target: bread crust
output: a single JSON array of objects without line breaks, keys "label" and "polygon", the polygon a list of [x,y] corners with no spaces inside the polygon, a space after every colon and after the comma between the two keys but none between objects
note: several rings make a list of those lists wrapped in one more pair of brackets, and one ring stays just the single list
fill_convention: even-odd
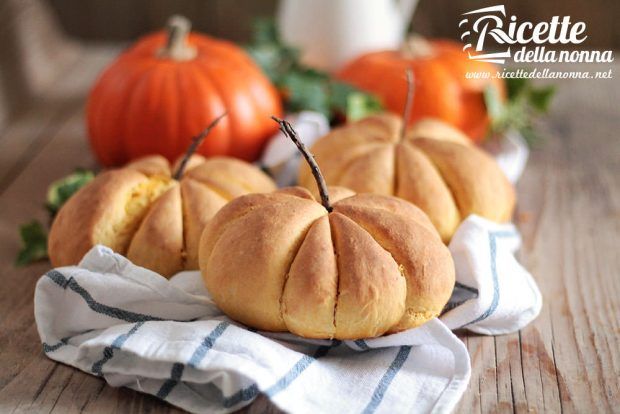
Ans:
[{"label": "bread crust", "polygon": [[338,196],[330,213],[303,188],[286,188],[270,194],[251,194],[239,197],[224,206],[206,226],[200,242],[200,268],[207,288],[218,306],[231,318],[255,328],[274,331],[289,331],[308,338],[356,339],[376,336],[418,326],[439,314],[449,298],[455,282],[454,266],[451,255],[427,216],[419,209],[408,202],[393,197],[370,194],[352,194],[351,190],[330,188],[330,192]]},{"label": "bread crust", "polygon": [[184,261],[183,252],[184,244],[182,207],[180,186],[176,182],[168,190],[153,203],[132,239],[127,252],[127,258],[137,265],[145,267],[163,275],[172,275],[184,269]]},{"label": "bread crust", "polygon": [[[400,138],[402,125],[400,117],[394,114],[384,113],[335,129],[315,143],[311,149],[319,164],[328,185],[344,186],[360,193],[371,193],[397,196],[418,205],[430,218],[445,242],[449,241],[462,220],[471,214],[477,214],[489,219],[500,222],[510,220],[515,206],[515,191],[493,158],[471,143],[463,133],[439,120],[425,119],[417,123],[407,131],[404,138]],[[299,171],[299,184],[312,190],[315,184],[308,166],[302,162]]]},{"label": "bread crust", "polygon": [[421,223],[419,219],[409,219],[404,215],[384,209],[372,209],[365,206],[357,206],[352,199],[348,205],[335,205],[335,211],[342,213],[370,234],[383,249],[389,252],[394,261],[400,266],[406,281],[406,293],[405,308],[398,322],[390,325],[390,331],[394,332],[415,327],[440,314],[451,294],[455,281],[455,271],[449,251],[437,236],[436,231]]},{"label": "bread crust", "polygon": [[198,269],[198,248],[201,234],[206,224],[228,200],[212,189],[210,187],[191,178],[184,178],[180,184],[182,200],[182,211],[184,238],[185,268],[190,269]]},{"label": "bread crust", "polygon": [[[171,176],[176,167],[172,168],[166,159],[160,156],[145,157],[129,164],[124,168],[102,172],[90,183],[75,194],[60,210],[52,225],[48,243],[50,259],[54,267],[77,264],[88,250],[96,244],[103,244],[128,257],[135,263],[169,277],[181,270],[198,269],[198,246],[203,227],[224,204],[235,196],[242,193],[273,191],[276,187],[272,180],[257,168],[236,159],[221,157],[207,159],[193,155],[187,164],[184,176],[177,182]],[[233,188],[223,192],[222,188]]]},{"label": "bread crust", "polygon": [[[280,308],[280,304],[285,281],[296,254],[313,222],[328,212],[319,204],[309,200],[285,194],[278,194],[275,202],[268,203],[239,216],[227,225],[221,234],[217,235],[212,250],[200,250],[200,257],[208,257],[204,271],[210,276],[205,279],[207,288],[220,309],[232,318],[243,322],[258,329],[272,331],[287,331]],[[208,223],[205,232],[212,227]]]},{"label": "bread crust", "polygon": [[96,236],[100,232],[99,228],[106,223],[113,223],[119,221],[121,216],[125,214],[124,210],[127,199],[133,188],[149,180],[144,174],[130,169],[124,169],[104,172],[100,174],[90,183],[75,194],[65,203],[56,216],[52,224],[48,241],[48,252],[52,266],[57,267],[76,264],[93,245],[97,243]]},{"label": "bread crust", "polygon": [[338,273],[336,257],[332,240],[329,217],[325,215],[316,220],[312,225],[293,261],[284,286],[281,305],[284,321],[287,329],[294,333],[312,338],[333,338],[336,334],[336,327],[334,319],[334,313],[338,292]]},{"label": "bread crust", "polygon": [[350,219],[337,210],[329,215],[337,257],[338,273],[338,294],[335,312],[336,338],[341,339],[354,339],[379,336],[386,332],[400,320],[405,309],[406,283],[397,263],[388,252],[377,243],[373,236]]}]

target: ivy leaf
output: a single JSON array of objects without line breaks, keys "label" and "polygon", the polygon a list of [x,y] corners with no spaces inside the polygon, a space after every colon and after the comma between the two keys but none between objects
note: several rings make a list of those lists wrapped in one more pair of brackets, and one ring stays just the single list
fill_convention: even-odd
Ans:
[{"label": "ivy leaf", "polygon": [[381,110],[381,104],[377,98],[354,87],[335,80],[326,72],[317,70],[301,63],[299,50],[284,43],[281,38],[273,19],[258,19],[254,25],[254,34],[252,43],[246,46],[246,50],[252,58],[280,91],[284,102],[285,109],[290,112],[295,112],[303,110],[311,110],[324,114],[331,122],[344,116],[348,119],[358,119],[371,113]]},{"label": "ivy leaf", "polygon": [[551,104],[555,91],[555,86],[534,87],[529,79],[510,78],[505,81],[509,97],[505,102],[501,100],[499,92],[492,84],[484,90],[484,100],[491,122],[489,134],[494,135],[500,134],[510,129],[518,130],[525,139],[529,146],[533,146],[541,140],[534,126],[536,115],[547,112]]},{"label": "ivy leaf", "polygon": [[[19,231],[22,243],[22,248],[18,254],[15,263],[16,266],[23,266],[48,257],[47,250],[47,233],[43,225],[37,219],[20,226]],[[92,180],[95,175],[92,171],[81,169],[77,169],[75,172],[52,183],[48,188],[47,197],[45,206],[52,218],[60,209],[65,202],[76,192]]]},{"label": "ivy leaf", "polygon": [[527,126],[522,127],[519,131],[525,140],[528,145],[528,146],[533,147],[537,146],[540,142],[541,141],[541,137],[531,125],[527,125]]},{"label": "ivy leaf", "polygon": [[93,179],[95,175],[92,171],[81,169],[77,169],[75,172],[52,183],[48,189],[46,204],[45,205],[47,209],[53,217],[60,209],[65,202],[77,191]]},{"label": "ivy leaf", "polygon": [[244,46],[247,52],[276,86],[280,86],[284,76],[293,71],[304,69],[299,67],[299,59],[300,55],[299,50],[283,43],[280,38],[277,28],[273,19],[260,18],[255,20],[254,27],[253,40],[251,44]]},{"label": "ivy leaf", "polygon": [[544,113],[548,112],[553,97],[556,91],[555,87],[552,84],[551,86],[535,89],[530,90],[529,99],[531,106],[540,113]]},{"label": "ivy leaf", "polygon": [[272,18],[257,18],[253,24],[253,31],[254,41],[257,43],[277,43],[280,41],[279,34]]},{"label": "ivy leaf", "polygon": [[491,84],[484,89],[483,93],[484,101],[486,106],[487,112],[492,120],[498,120],[502,115],[505,110],[503,102],[501,101],[499,92],[495,86]]},{"label": "ivy leaf", "polygon": [[528,86],[528,79],[524,78],[506,78],[505,81],[507,90],[508,100],[514,101],[518,96],[524,93]]},{"label": "ivy leaf", "polygon": [[340,82],[332,82],[332,110],[338,114],[344,114],[348,121],[354,121],[365,117],[373,113],[379,112],[382,108],[380,101],[372,95],[360,92],[350,85]]},{"label": "ivy leaf", "polygon": [[20,225],[20,235],[22,243],[22,248],[18,254],[15,263],[16,266],[23,266],[41,260],[48,258],[47,249],[47,234],[40,221],[34,220],[26,224]]},{"label": "ivy leaf", "polygon": [[345,114],[349,104],[348,99],[357,92],[357,91],[353,86],[343,82],[335,81],[331,81],[331,104],[334,110],[338,111],[343,114]]},{"label": "ivy leaf", "polygon": [[281,85],[287,98],[288,106],[289,110],[294,112],[304,110],[312,110],[323,114],[328,118],[330,115],[329,94],[326,83],[322,77],[310,72],[291,72],[282,79]]},{"label": "ivy leaf", "polygon": [[297,49],[289,48],[285,48],[276,43],[259,43],[246,47],[246,50],[253,59],[274,84],[278,85],[284,75],[294,69],[299,58],[299,53]]}]

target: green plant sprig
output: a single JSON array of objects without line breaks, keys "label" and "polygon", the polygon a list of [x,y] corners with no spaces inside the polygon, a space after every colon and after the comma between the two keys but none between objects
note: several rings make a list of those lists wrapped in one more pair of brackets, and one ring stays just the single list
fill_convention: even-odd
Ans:
[{"label": "green plant sprig", "polygon": [[510,78],[506,80],[507,94],[507,99],[504,103],[500,97],[499,91],[493,86],[487,87],[484,92],[484,98],[487,111],[491,120],[489,135],[496,136],[511,129],[519,131],[523,136],[529,146],[534,146],[540,142],[542,138],[536,133],[535,122],[537,117],[548,112],[556,90],[554,85],[535,87],[529,79],[519,78]]},{"label": "green plant sprig", "polygon": [[[15,261],[15,266],[24,266],[28,264],[48,258],[47,245],[47,231],[44,225],[38,220],[33,220],[20,226],[19,230],[22,246]],[[91,181],[95,176],[93,171],[82,169],[77,169],[73,173],[54,182],[48,187],[47,196],[45,207],[49,214],[50,218],[50,222],[67,200],[81,188]]]},{"label": "green plant sprig", "polygon": [[351,85],[334,79],[326,72],[315,69],[301,63],[299,50],[284,43],[281,39],[273,19],[259,19],[255,22],[253,40],[245,49],[278,89],[283,97],[286,111],[291,112],[297,112],[303,110],[311,110],[324,114],[332,123],[345,118],[350,121],[359,119],[381,110],[382,106],[380,102],[375,96],[359,90]]}]

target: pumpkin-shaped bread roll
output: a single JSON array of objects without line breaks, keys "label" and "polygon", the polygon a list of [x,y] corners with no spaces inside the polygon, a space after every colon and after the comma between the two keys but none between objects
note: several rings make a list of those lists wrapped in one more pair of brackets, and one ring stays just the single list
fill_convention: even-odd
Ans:
[{"label": "pumpkin-shaped bread roll", "polygon": [[[511,219],[515,202],[515,193],[512,186],[493,158],[476,146],[458,130],[438,120],[426,119],[415,124],[403,133],[403,122],[398,115],[385,113],[368,117],[356,122],[337,128],[316,142],[311,149],[320,165],[327,184],[347,187],[357,192],[396,196],[411,202],[419,207],[427,214],[445,242],[449,241],[461,221],[472,213],[500,223]],[[309,189],[315,187],[309,167],[302,163],[299,172],[299,184]]]},{"label": "pumpkin-shaped bread roll", "polygon": [[[414,205],[395,197],[371,194],[357,194],[345,188],[326,188],[314,163],[321,196],[317,199],[306,189],[299,187],[285,188],[272,193],[244,195],[228,203],[207,224],[200,241],[199,264],[207,288],[216,304],[231,318],[258,329],[272,331],[289,331],[304,337],[350,339],[373,337],[418,326],[439,315],[451,295],[455,280],[455,271],[451,255],[427,216]],[[284,131],[301,147],[288,123],[279,120]]]},{"label": "pumpkin-shaped bread roll", "polygon": [[182,270],[198,269],[198,242],[204,226],[221,207],[235,197],[252,192],[267,192],[275,189],[275,185],[269,177],[257,168],[243,161],[226,157],[205,158],[194,154],[188,161],[184,168],[185,173],[178,179],[172,178],[172,171],[177,171],[178,165],[172,168],[166,159],[160,156],[152,156],[137,160],[119,169],[106,171],[100,174],[90,183],[76,193],[61,209],[53,222],[48,241],[49,256],[54,266],[75,265],[93,245],[102,244],[121,254],[125,255],[133,262],[168,277]]}]

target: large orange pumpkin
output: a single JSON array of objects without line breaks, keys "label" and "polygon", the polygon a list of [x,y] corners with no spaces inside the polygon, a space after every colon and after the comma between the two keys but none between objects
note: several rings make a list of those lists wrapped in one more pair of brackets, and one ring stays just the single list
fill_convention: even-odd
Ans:
[{"label": "large orange pumpkin", "polygon": [[106,69],[90,93],[87,108],[88,130],[92,147],[100,162],[105,166],[122,164],[132,159],[149,154],[160,154],[172,161],[184,153],[192,137],[201,131],[210,121],[224,112],[228,113],[199,151],[203,156],[228,155],[251,161],[258,157],[266,141],[278,129],[269,116],[282,113],[280,98],[275,88],[244,51],[232,43],[189,32],[189,20],[175,16],[170,21],[168,31],[147,35],[126,51]]},{"label": "large orange pumpkin", "polygon": [[498,90],[502,99],[505,95],[505,87],[501,79],[466,78],[468,72],[490,72],[491,76],[499,69],[491,63],[470,60],[459,43],[448,40],[427,40],[414,36],[405,45],[401,51],[386,51],[372,52],[361,56],[348,63],[337,75],[341,79],[378,96],[389,110],[400,113],[405,105],[407,89],[407,82],[404,74],[408,68],[413,69],[415,80],[415,93],[411,113],[407,124],[412,125],[420,119],[430,117],[439,118],[460,129],[474,140],[479,141],[486,135],[489,123],[483,96],[484,89],[489,85],[494,85]]}]

